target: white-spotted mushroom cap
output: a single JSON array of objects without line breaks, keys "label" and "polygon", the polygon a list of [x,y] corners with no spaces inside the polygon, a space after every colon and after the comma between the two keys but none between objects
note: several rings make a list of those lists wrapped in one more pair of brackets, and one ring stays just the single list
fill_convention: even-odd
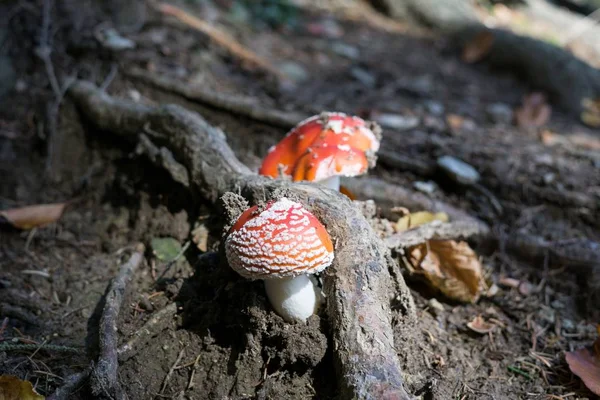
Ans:
[{"label": "white-spotted mushroom cap", "polygon": [[299,204],[286,198],[282,198],[276,201],[268,203],[264,209],[260,212],[257,206],[251,207],[242,214],[230,230],[225,242],[225,252],[230,266],[238,273],[248,279],[263,279],[289,277],[320,272],[329,266],[334,258],[333,247],[329,234],[317,218]]},{"label": "white-spotted mushroom cap", "polygon": [[[373,155],[380,149],[381,129],[376,123],[366,121],[358,117],[336,112],[323,112],[300,122],[277,145],[272,147],[264,160],[259,172],[262,175],[277,177],[281,174],[291,176],[297,181],[295,172],[297,163],[310,152],[325,146],[347,148],[362,152],[368,156]],[[305,180],[304,176],[300,180]]]}]

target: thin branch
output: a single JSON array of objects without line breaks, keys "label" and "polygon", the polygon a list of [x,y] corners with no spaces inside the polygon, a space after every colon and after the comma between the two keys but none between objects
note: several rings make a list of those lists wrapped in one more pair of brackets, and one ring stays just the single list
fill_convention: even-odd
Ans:
[{"label": "thin branch", "polygon": [[181,22],[209,36],[214,42],[228,50],[230,53],[244,61],[251,63],[280,78],[283,77],[282,73],[274,67],[266,60],[242,45],[234,38],[225,32],[190,14],[182,9],[167,3],[158,3],[155,8],[161,13],[175,17]]},{"label": "thin branch", "polygon": [[139,347],[146,343],[153,337],[166,328],[168,324],[172,321],[177,311],[177,304],[173,302],[155,313],[151,317],[142,327],[135,332],[129,340],[118,349],[118,353],[119,361],[123,362],[134,356],[139,349]]},{"label": "thin branch", "polygon": [[100,356],[91,374],[90,383],[94,395],[119,400],[126,398],[118,380],[117,372],[118,368],[118,355],[117,348],[118,344],[117,327],[117,323],[123,301],[126,288],[133,275],[143,260],[144,246],[139,244],[136,249],[127,262],[122,265],[117,276],[110,285],[105,298],[105,302],[99,328],[100,342]]}]

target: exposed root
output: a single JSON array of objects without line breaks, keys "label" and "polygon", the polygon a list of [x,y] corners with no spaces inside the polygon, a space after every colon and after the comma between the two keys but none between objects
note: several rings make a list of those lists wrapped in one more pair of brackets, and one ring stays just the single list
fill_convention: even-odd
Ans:
[{"label": "exposed root", "polygon": [[162,90],[175,93],[189,100],[234,113],[262,122],[288,129],[307,117],[307,115],[290,112],[277,111],[263,106],[257,101],[251,98],[245,98],[238,96],[228,95],[216,92],[196,84],[191,84],[162,75],[153,74],[138,68],[133,68],[124,72],[125,75]]},{"label": "exposed root", "polygon": [[135,152],[139,155],[144,154],[155,164],[165,169],[171,176],[173,180],[183,185],[184,187],[189,188],[189,175],[184,166],[183,166],[174,159],[173,155],[167,148],[163,147],[158,148],[145,134],[140,134],[138,145]]},{"label": "exposed root", "polygon": [[483,234],[489,234],[489,227],[484,222],[453,206],[444,202],[434,199],[422,193],[413,191],[400,186],[388,183],[380,179],[369,177],[356,179],[342,179],[342,185],[360,198],[366,198],[374,200],[381,207],[386,207],[390,208],[399,206],[407,208],[412,211],[419,211],[426,210],[432,212],[444,212],[454,221],[462,221],[478,227],[477,229]]},{"label": "exposed root", "polygon": [[460,221],[449,223],[444,223],[440,221],[433,221],[433,222],[423,225],[414,228],[400,233],[395,234],[384,239],[384,241],[389,248],[394,249],[399,249],[414,246],[425,242],[429,240],[453,240],[466,239],[473,236],[480,235],[486,235],[490,230],[486,231],[483,225],[474,223],[471,221]]},{"label": "exposed root", "polygon": [[[198,115],[178,106],[151,107],[113,98],[88,83],[78,82],[71,89],[72,97],[80,108],[97,127],[137,142],[139,133],[146,126],[159,135],[177,160],[189,171],[191,187],[215,204],[225,192],[238,192],[253,203],[258,203],[284,194],[300,202],[322,221],[336,241],[336,258],[324,278],[324,289],[328,298],[327,311],[331,325],[334,356],[339,376],[340,394],[342,398],[379,398],[410,399],[404,388],[400,364],[394,346],[391,320],[390,299],[396,295],[389,269],[396,268],[387,248],[377,236],[370,225],[348,198],[337,192],[305,183],[294,183],[255,175],[237,159],[227,144],[223,132],[210,125]],[[411,296],[402,296],[405,313],[399,326],[410,335],[417,323],[415,308]],[[395,282],[407,294],[408,290],[400,275]],[[116,349],[112,355],[116,362]]]},{"label": "exposed root", "polygon": [[127,262],[122,265],[117,276],[110,285],[106,296],[99,328],[100,346],[100,356],[91,373],[90,380],[90,385],[93,393],[100,398],[104,398],[121,400],[126,398],[118,380],[117,372],[118,368],[118,356],[117,347],[118,343],[117,328],[117,323],[126,288],[133,275],[143,260],[144,246],[139,244],[136,249]]},{"label": "exposed root", "polygon": [[65,379],[62,386],[58,388],[55,392],[46,398],[46,400],[67,400],[71,398],[73,393],[82,385],[84,380],[88,378],[92,367],[88,367],[88,368],[81,372],[77,373],[71,375]]}]

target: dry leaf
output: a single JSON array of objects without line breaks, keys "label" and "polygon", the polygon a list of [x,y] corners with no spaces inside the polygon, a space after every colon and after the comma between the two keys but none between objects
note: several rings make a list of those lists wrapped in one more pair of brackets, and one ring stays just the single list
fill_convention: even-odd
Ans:
[{"label": "dry leaf", "polygon": [[600,98],[593,100],[588,98],[584,98],[581,103],[584,110],[580,116],[581,120],[588,126],[596,128],[600,127]]},{"label": "dry leaf", "polygon": [[353,193],[347,188],[343,186],[340,186],[339,192],[347,196],[351,201],[357,200],[357,196]]},{"label": "dry leaf", "polygon": [[492,323],[485,321],[481,315],[477,315],[471,322],[467,323],[467,327],[476,332],[482,334],[486,334],[494,330],[496,325]]},{"label": "dry leaf", "polygon": [[14,376],[2,375],[0,378],[0,400],[44,400],[45,397],[35,392],[32,385],[29,381],[23,381]]},{"label": "dry leaf", "polygon": [[10,224],[17,228],[25,230],[55,222],[62,216],[66,203],[57,203],[51,204],[36,205],[0,211],[0,216],[5,218]]},{"label": "dry leaf", "polygon": [[200,223],[195,228],[192,232],[192,239],[195,244],[200,251],[205,252],[208,250],[208,241],[209,233],[208,229],[204,224]]},{"label": "dry leaf", "polygon": [[600,338],[598,338],[592,347],[583,348],[575,351],[566,353],[566,360],[572,373],[578,376],[583,382],[588,389],[596,395],[600,395]]},{"label": "dry leaf", "polygon": [[463,49],[462,56],[462,60],[466,63],[475,63],[485,58],[490,52],[492,48],[494,40],[494,35],[489,31],[484,31],[486,32],[481,32],[474,36],[472,40],[467,43]]},{"label": "dry leaf", "polygon": [[428,243],[415,246],[409,249],[409,259],[416,270],[424,275],[432,286],[438,289],[445,295],[452,299],[464,302],[475,302],[479,297],[483,288],[482,281],[482,267],[475,253],[466,242],[446,241],[429,241]]},{"label": "dry leaf", "polygon": [[453,114],[448,114],[446,117],[446,121],[448,125],[453,131],[457,131],[461,129],[465,122],[465,118],[459,115]]},{"label": "dry leaf", "polygon": [[547,123],[551,115],[551,107],[546,102],[546,98],[542,93],[534,92],[524,97],[521,107],[517,108],[515,112],[516,123],[518,127],[525,128],[533,128],[542,126]]},{"label": "dry leaf", "polygon": [[402,217],[396,222],[394,227],[397,232],[401,232],[411,228],[437,220],[444,222],[448,222],[449,219],[447,214],[442,212],[434,214],[426,211],[411,213]]}]

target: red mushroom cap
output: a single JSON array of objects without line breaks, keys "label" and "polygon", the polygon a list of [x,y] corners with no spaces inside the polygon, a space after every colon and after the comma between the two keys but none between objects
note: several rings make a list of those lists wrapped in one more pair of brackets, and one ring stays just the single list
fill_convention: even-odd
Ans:
[{"label": "red mushroom cap", "polygon": [[333,246],[329,234],[317,218],[299,204],[286,198],[282,198],[274,202],[269,202],[260,213],[257,206],[251,207],[242,214],[230,230],[225,243],[226,256],[231,267],[242,276],[251,279],[263,279],[289,277],[304,274],[313,274],[322,271],[332,263],[334,257]]},{"label": "red mushroom cap", "polygon": [[329,145],[323,144],[317,147],[312,148],[302,157],[296,162],[293,173],[293,181],[299,181],[303,180],[310,181],[321,181],[334,176],[346,176],[350,177],[360,175],[366,172],[369,166],[368,158],[364,152],[353,148],[347,145]]},{"label": "red mushroom cap", "polygon": [[326,112],[319,115],[311,117],[301,122],[287,134],[285,138],[278,144],[270,149],[268,154],[265,158],[259,172],[262,175],[278,177],[281,171],[286,175],[293,175],[294,167],[300,158],[305,156],[307,152],[319,145],[325,145],[334,146],[338,145],[349,146],[363,152],[376,152],[379,148],[380,130],[377,126],[358,117],[346,115],[342,113]]}]

